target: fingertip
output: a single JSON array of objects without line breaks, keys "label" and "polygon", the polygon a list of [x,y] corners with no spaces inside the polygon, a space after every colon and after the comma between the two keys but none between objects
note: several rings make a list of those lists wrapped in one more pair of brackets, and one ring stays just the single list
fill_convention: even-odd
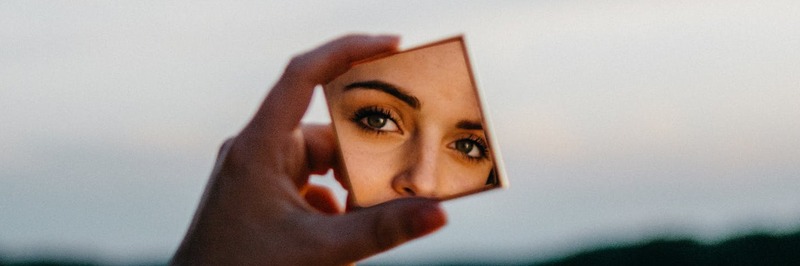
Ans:
[{"label": "fingertip", "polygon": [[400,41],[400,36],[396,35],[388,34],[384,34],[382,35],[378,35],[374,37],[377,41],[389,44],[390,45],[395,47],[399,45]]},{"label": "fingertip", "polygon": [[352,41],[364,43],[371,43],[374,45],[395,45],[399,44],[400,40],[400,36],[395,34],[372,34],[356,33],[352,33],[341,37],[333,42],[339,41],[352,42]]}]

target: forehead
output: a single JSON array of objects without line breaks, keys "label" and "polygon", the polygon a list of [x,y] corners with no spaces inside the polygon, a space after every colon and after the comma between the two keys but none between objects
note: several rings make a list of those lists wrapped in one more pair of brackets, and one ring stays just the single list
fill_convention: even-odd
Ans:
[{"label": "forehead", "polygon": [[463,46],[460,39],[446,42],[395,54],[391,56],[353,66],[350,70],[332,82],[333,87],[342,87],[357,81],[379,80],[393,84],[422,99],[430,97],[443,98],[473,103],[477,108],[477,101]]},{"label": "forehead", "polygon": [[437,70],[432,72],[450,71],[460,72],[467,74],[466,64],[462,45],[460,41],[451,41],[403,52],[387,57],[353,66],[353,72],[359,73],[364,72],[377,72],[391,70],[413,71],[422,72],[430,70]]}]

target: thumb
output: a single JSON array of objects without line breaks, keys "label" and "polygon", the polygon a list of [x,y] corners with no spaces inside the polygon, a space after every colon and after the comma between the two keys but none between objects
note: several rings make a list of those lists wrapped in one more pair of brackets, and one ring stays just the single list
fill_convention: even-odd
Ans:
[{"label": "thumb", "polygon": [[357,261],[399,245],[416,238],[432,233],[446,224],[446,216],[443,210],[435,200],[419,198],[407,198],[393,201],[367,208],[362,209],[337,217],[330,232],[335,232],[338,244],[333,254],[340,256],[339,261],[344,262],[350,262]]}]

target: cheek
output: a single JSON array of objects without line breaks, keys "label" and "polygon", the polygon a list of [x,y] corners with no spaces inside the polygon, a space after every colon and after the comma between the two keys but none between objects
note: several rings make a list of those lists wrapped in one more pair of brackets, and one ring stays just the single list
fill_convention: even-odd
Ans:
[{"label": "cheek", "polygon": [[366,140],[359,136],[359,132],[351,132],[355,134],[348,134],[340,136],[342,152],[355,199],[360,204],[368,204],[381,202],[392,198],[396,194],[391,187],[392,180],[398,171],[402,157],[401,147],[395,143],[378,143]]},{"label": "cheek", "polygon": [[448,188],[447,196],[448,195],[458,194],[483,188],[487,181],[492,168],[492,163],[470,164],[466,164],[459,162],[460,158],[448,158],[447,166],[449,170],[445,177],[443,186]]},{"label": "cheek", "polygon": [[382,187],[389,183],[388,179],[390,179],[389,174],[390,164],[387,162],[391,159],[384,156],[378,156],[356,151],[352,151],[350,152],[344,152],[345,161],[351,182],[358,183],[358,187]]}]

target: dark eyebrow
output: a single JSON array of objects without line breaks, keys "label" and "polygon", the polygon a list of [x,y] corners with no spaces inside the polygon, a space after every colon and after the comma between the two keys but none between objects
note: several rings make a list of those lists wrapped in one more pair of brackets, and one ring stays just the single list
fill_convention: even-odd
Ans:
[{"label": "dark eyebrow", "polygon": [[464,120],[460,120],[456,125],[456,128],[470,130],[483,130],[482,124],[480,122]]},{"label": "dark eyebrow", "polygon": [[389,83],[378,80],[372,80],[366,81],[355,82],[348,85],[344,88],[344,92],[355,88],[376,90],[384,92],[393,96],[406,103],[410,106],[415,109],[419,109],[420,105],[418,98],[414,97],[403,91],[397,87]]}]

